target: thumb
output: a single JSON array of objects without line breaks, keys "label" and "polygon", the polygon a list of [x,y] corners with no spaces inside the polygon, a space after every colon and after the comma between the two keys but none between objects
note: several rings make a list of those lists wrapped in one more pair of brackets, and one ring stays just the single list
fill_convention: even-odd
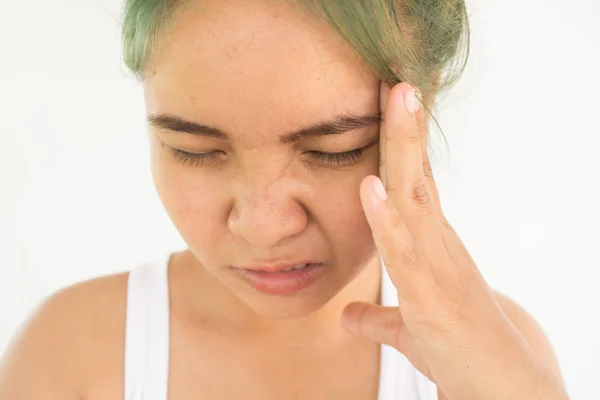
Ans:
[{"label": "thumb", "polygon": [[369,303],[357,302],[348,305],[342,314],[341,321],[342,326],[350,333],[368,340],[378,343],[388,345],[394,348],[404,355],[414,367],[431,380],[434,380],[423,353],[415,338],[411,336],[407,329],[398,307],[385,307]]},{"label": "thumb", "polygon": [[359,302],[348,304],[344,310],[341,317],[341,325],[350,333],[368,340],[391,346],[401,351],[400,345],[405,343],[405,337],[407,333],[402,317],[399,311],[398,307],[385,307],[369,303]]}]

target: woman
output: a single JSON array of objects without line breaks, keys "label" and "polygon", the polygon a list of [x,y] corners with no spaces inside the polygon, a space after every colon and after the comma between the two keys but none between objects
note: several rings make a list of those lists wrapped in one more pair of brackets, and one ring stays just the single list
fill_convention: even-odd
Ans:
[{"label": "woman", "polygon": [[165,209],[190,248],[128,272],[80,283],[52,295],[40,308],[4,355],[0,375],[0,399],[285,399],[568,399],[551,347],[532,318],[515,303],[490,289],[443,214],[428,160],[427,114],[437,94],[457,80],[464,65],[458,62],[461,39],[468,31],[464,0],[354,1],[350,2],[249,0],[128,0],[123,31],[125,61],[143,84],[148,115],[153,177]]}]

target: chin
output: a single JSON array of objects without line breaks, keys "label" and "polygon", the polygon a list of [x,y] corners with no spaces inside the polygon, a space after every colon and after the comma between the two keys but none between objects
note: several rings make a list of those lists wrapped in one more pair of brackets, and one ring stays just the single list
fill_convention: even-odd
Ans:
[{"label": "chin", "polygon": [[261,293],[257,293],[246,296],[242,299],[256,314],[266,318],[283,319],[299,319],[308,316],[321,309],[333,299],[342,288],[335,290],[331,287],[330,290],[317,293],[314,291],[308,291],[290,296],[282,296],[268,295]]}]

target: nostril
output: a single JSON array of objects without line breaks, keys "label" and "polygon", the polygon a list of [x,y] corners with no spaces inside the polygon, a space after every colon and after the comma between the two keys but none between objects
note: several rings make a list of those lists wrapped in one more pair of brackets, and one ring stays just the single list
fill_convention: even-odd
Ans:
[{"label": "nostril", "polygon": [[230,232],[234,235],[257,247],[273,247],[283,240],[299,233],[305,229],[307,222],[307,215],[304,207],[292,199],[282,201],[278,198],[273,203],[273,197],[263,197],[260,202],[239,202],[232,208],[227,222]]}]

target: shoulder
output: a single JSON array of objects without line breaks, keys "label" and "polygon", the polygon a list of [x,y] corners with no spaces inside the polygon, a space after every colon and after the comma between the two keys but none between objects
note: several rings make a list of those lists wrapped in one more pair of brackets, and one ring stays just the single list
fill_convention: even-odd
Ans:
[{"label": "shoulder", "polygon": [[497,291],[494,291],[495,296],[502,309],[532,349],[556,376],[564,386],[563,379],[561,375],[557,358],[554,352],[550,341],[538,322],[520,305],[515,301],[507,296]]},{"label": "shoulder", "polygon": [[[520,305],[515,301],[507,296],[499,292],[494,290],[493,293],[503,311],[539,358],[541,359],[556,376],[560,382],[564,387],[564,383],[556,356],[553,351],[550,341],[536,320]],[[438,389],[437,395],[438,400],[447,400],[444,394]]]},{"label": "shoulder", "polygon": [[[114,371],[116,365],[120,367],[124,349],[123,337],[125,324],[128,272],[124,272],[78,283],[62,289],[48,297],[41,303],[15,335],[0,362],[0,398],[22,399],[31,398],[60,399],[78,399],[91,381],[107,371]],[[111,368],[105,369],[108,364]]]}]

